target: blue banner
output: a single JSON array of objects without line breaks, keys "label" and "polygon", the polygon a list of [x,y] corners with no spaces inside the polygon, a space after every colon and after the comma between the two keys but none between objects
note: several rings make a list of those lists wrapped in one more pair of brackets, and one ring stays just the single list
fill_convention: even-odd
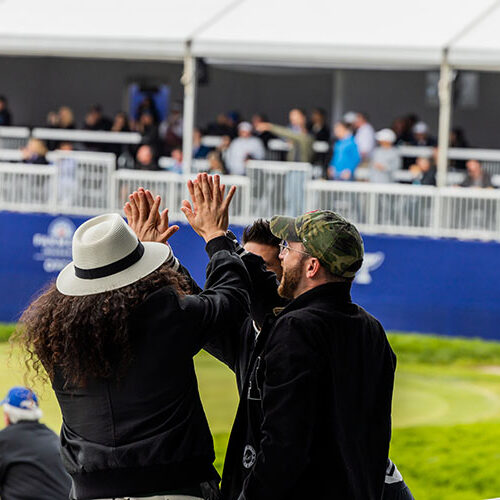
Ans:
[{"label": "blue banner", "polygon": [[[387,330],[394,330],[500,339],[500,332],[497,326],[500,322],[500,269],[494,264],[500,253],[500,244],[440,239],[364,235],[366,259],[353,287],[353,299],[380,320]],[[71,259],[71,241],[75,228],[87,219],[77,217],[53,216],[46,214],[24,214],[0,212],[0,280],[2,295],[0,302],[0,322],[15,321],[39,290],[46,286]],[[187,226],[181,226],[180,230],[170,241],[175,253],[199,283],[203,283],[207,257],[204,251],[204,241]],[[233,231],[240,237],[242,227],[232,227]]]}]

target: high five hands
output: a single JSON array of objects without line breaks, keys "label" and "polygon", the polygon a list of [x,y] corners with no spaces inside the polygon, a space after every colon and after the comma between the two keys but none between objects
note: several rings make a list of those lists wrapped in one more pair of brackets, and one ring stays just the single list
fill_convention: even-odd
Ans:
[{"label": "high five hands", "polygon": [[154,197],[150,191],[140,188],[129,196],[129,200],[124,207],[124,211],[129,225],[136,234],[139,240],[145,242],[145,241],[165,243],[180,228],[177,225],[169,226],[168,209],[166,209],[160,214],[159,209],[161,201],[161,196]]},{"label": "high five hands", "polygon": [[[183,201],[181,209],[192,227],[207,242],[212,239],[225,234],[228,228],[229,220],[229,207],[236,190],[235,186],[231,187],[225,197],[225,186],[220,184],[220,178],[217,174],[213,177],[206,174],[199,174],[194,181],[189,180],[187,185],[190,195],[192,204],[187,200]],[[168,208],[160,214],[159,209],[161,201],[161,196],[154,197],[150,191],[140,188],[129,196],[129,200],[123,208],[129,224],[141,241],[151,241],[165,243],[180,228],[176,225],[169,227]]]},{"label": "high five hands", "polygon": [[207,242],[212,239],[219,236],[225,235],[228,228],[229,220],[229,207],[236,190],[235,185],[230,188],[228,193],[224,198],[225,190],[225,185],[220,185],[220,177],[216,175],[212,177],[205,174],[199,174],[194,182],[189,180],[187,184],[193,205],[189,201],[184,200],[181,208],[189,223],[194,230]]}]

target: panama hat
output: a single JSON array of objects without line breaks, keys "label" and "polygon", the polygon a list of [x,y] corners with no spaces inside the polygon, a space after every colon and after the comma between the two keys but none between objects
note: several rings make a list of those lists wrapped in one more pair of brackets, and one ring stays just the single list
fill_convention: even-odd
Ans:
[{"label": "panama hat", "polygon": [[82,296],[95,294],[117,289],[131,284],[150,274],[164,263],[171,255],[171,248],[164,243],[146,242],[141,243],[133,231],[118,214],[106,214],[89,219],[77,229],[73,237],[72,246],[73,261],[60,272],[56,281],[56,287],[62,294],[72,296]]}]

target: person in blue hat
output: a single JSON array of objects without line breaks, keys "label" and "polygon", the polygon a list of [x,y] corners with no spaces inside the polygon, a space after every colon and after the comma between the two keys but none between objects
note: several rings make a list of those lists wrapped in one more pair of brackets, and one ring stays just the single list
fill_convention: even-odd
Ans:
[{"label": "person in blue hat", "polygon": [[6,428],[0,431],[0,497],[4,500],[38,499],[43,500],[68,500],[71,482],[69,475],[65,472],[60,455],[58,435],[39,422],[42,415],[36,394],[26,387],[16,386],[9,390],[4,400],[0,402],[3,407]]}]

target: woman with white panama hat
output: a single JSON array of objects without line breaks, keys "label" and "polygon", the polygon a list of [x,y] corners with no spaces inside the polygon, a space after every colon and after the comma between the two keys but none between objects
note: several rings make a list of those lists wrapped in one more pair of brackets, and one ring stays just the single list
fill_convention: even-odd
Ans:
[{"label": "woman with white panama hat", "polygon": [[[248,310],[249,278],[231,240],[225,236],[228,225],[228,209],[235,187],[224,198],[218,175],[213,180],[202,173],[192,187],[197,193],[196,208],[185,201],[182,209],[193,229],[205,239],[210,259],[205,290],[200,295],[190,295],[187,279],[177,271],[178,263],[165,241],[179,228],[169,227],[167,212],[159,213],[160,198],[156,198],[150,211],[146,192],[140,191],[132,201],[136,216],[152,222],[140,241],[123,219],[115,213],[92,218],[78,228],[73,239],[73,260],[59,275],[56,281],[23,313],[19,338],[26,347],[37,374],[43,365],[56,393],[63,416],[61,439],[63,461],[73,480],[72,499],[136,498],[167,499],[218,498],[218,475],[212,464],[214,459],[213,442],[199,396],[192,358],[212,334],[235,329]],[[165,243],[144,241],[159,238]]]}]

